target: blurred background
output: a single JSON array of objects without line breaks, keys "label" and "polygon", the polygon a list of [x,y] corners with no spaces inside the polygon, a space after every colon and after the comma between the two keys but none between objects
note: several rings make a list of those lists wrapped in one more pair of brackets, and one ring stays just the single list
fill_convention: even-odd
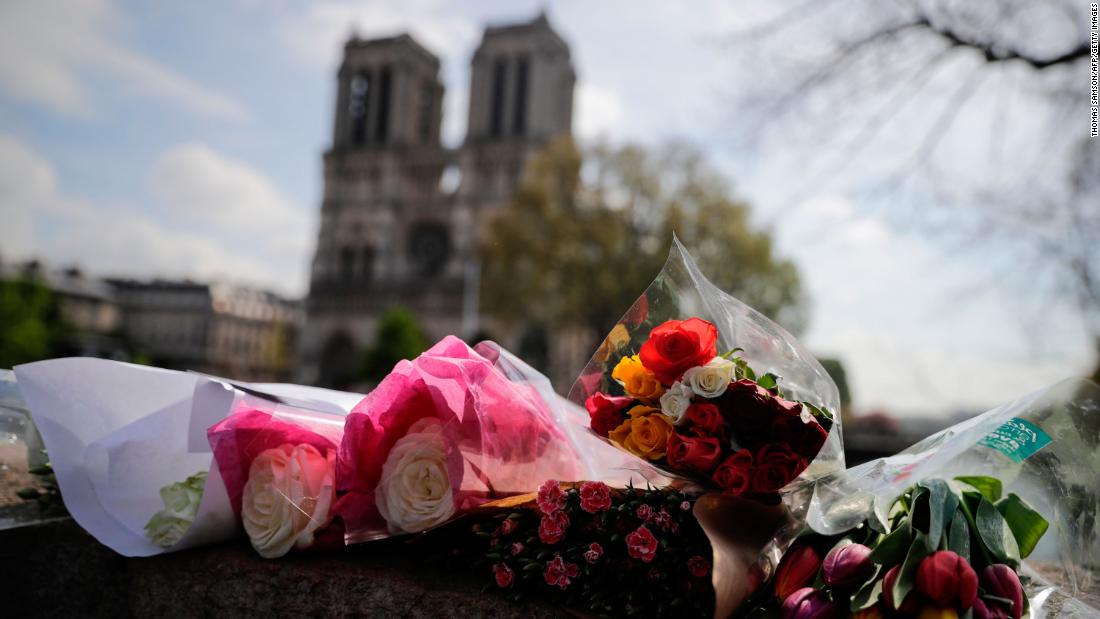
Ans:
[{"label": "blurred background", "polygon": [[148,3],[117,0],[10,0],[0,4],[0,368],[59,355],[91,355],[259,381],[292,381],[361,391],[445,334],[496,339],[547,373],[564,393],[605,333],[658,272],[675,230],[716,284],[780,322],[814,350],[841,387],[850,463],[896,451],[940,428],[1068,376],[1097,375],[1100,328],[1100,141],[1089,137],[1089,10],[1083,2],[968,1],[658,2],[351,0]]}]

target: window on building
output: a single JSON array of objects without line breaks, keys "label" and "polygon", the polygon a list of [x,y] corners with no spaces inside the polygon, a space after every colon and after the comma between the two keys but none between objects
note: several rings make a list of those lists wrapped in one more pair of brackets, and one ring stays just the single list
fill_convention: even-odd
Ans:
[{"label": "window on building", "polygon": [[339,270],[341,279],[346,280],[353,279],[354,275],[355,259],[355,251],[349,247],[343,247],[340,252],[340,263]]},{"label": "window on building", "polygon": [[359,278],[361,282],[369,282],[372,278],[374,263],[374,259],[375,253],[372,247],[366,246],[361,251]]},{"label": "window on building", "polygon": [[365,145],[367,140],[367,116],[369,104],[370,76],[366,71],[357,73],[352,77],[349,88],[348,114],[351,131],[351,143],[355,146]]},{"label": "window on building", "polygon": [[433,277],[441,273],[448,259],[450,250],[448,228],[440,223],[429,222],[418,224],[412,229],[408,241],[409,260],[413,271],[417,276],[425,278]]},{"label": "window on building", "polygon": [[424,80],[421,85],[421,90],[419,95],[417,116],[418,118],[418,132],[421,142],[426,143],[432,139],[433,113],[435,97],[435,84],[430,80]]},{"label": "window on building", "polygon": [[506,63],[504,59],[497,59],[494,63],[493,68],[491,88],[490,117],[490,135],[493,137],[501,137],[503,130],[504,96],[505,92]]},{"label": "window on building", "polygon": [[528,83],[529,61],[528,57],[522,57],[517,60],[516,83],[516,87],[514,100],[513,123],[513,135],[523,135],[526,131],[526,125],[528,94]]},{"label": "window on building", "polygon": [[390,66],[386,66],[381,69],[379,81],[378,98],[378,111],[375,128],[375,137],[378,143],[384,144],[388,141],[391,90],[392,72]]}]

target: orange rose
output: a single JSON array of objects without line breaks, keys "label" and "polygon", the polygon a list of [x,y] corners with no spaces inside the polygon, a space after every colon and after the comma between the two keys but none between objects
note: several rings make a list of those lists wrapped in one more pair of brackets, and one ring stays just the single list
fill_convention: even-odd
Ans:
[{"label": "orange rose", "polygon": [[636,406],[629,411],[629,417],[618,427],[610,432],[609,438],[618,446],[628,452],[643,458],[651,460],[657,460],[665,456],[668,439],[673,430],[673,426],[666,416],[660,413],[659,409],[643,406]]},{"label": "orange rose", "polygon": [[623,357],[612,371],[612,378],[622,385],[627,395],[642,400],[653,400],[659,398],[664,393],[664,388],[653,373],[645,368],[637,355],[628,357]]},{"label": "orange rose", "polygon": [[609,360],[612,354],[616,353],[630,342],[630,334],[624,325],[620,323],[615,325],[611,331],[600,345],[594,357],[598,362],[603,363]]}]

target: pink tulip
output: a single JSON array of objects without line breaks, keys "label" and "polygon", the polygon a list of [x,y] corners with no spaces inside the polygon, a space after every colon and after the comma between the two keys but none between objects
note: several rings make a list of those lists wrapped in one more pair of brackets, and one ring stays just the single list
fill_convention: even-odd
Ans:
[{"label": "pink tulip", "polygon": [[938,551],[923,559],[917,570],[915,589],[942,607],[952,607],[965,610],[972,606],[977,596],[978,582],[977,575],[967,561],[952,551]]},{"label": "pink tulip", "polygon": [[874,566],[869,556],[871,551],[868,547],[861,544],[853,543],[843,546],[834,548],[826,556],[822,566],[822,573],[825,583],[832,587],[843,589],[850,589],[858,587],[866,581],[874,570]]},{"label": "pink tulip", "polygon": [[[990,595],[1011,600],[1011,618],[1020,619],[1023,611],[1023,595],[1022,586],[1015,570],[1008,565],[1000,564],[994,564],[985,568],[981,576],[982,587]],[[990,606],[996,605],[991,602]]]},{"label": "pink tulip", "polygon": [[837,606],[831,602],[823,591],[817,591],[810,587],[805,587],[796,591],[786,598],[781,608],[781,618],[786,619],[834,619],[840,616]]}]

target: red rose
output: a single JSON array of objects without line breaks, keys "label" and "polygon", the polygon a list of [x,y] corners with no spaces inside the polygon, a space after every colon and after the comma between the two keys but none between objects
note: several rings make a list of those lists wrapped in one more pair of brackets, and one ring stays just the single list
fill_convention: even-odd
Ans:
[{"label": "red rose", "polygon": [[687,418],[691,425],[692,432],[700,436],[719,437],[724,436],[724,420],[717,406],[708,402],[690,404],[686,412]]},{"label": "red rose", "polygon": [[645,367],[656,375],[663,384],[670,385],[680,378],[687,369],[705,364],[717,355],[717,329],[713,324],[698,318],[692,318],[682,321],[670,320],[652,330],[649,338],[642,346],[639,352],[640,359]]},{"label": "red rose", "polygon": [[555,554],[552,560],[548,562],[544,571],[544,578],[546,583],[552,586],[558,586],[562,589],[566,589],[574,578],[579,574],[579,568],[576,564],[564,561],[560,554]]},{"label": "red rose", "polygon": [[771,403],[773,398],[772,394],[752,380],[743,379],[733,382],[720,399],[722,410],[730,424],[739,444],[753,447],[767,440],[769,432],[776,414],[776,409]]},{"label": "red rose", "polygon": [[588,550],[584,552],[584,559],[590,564],[595,564],[603,554],[602,546],[599,543],[593,542],[590,545]]},{"label": "red rose", "polygon": [[564,493],[561,489],[559,482],[555,480],[546,480],[538,489],[536,498],[536,502],[539,509],[543,514],[551,514],[559,510],[564,507],[566,498]]},{"label": "red rose", "polygon": [[729,494],[738,496],[749,490],[752,477],[753,456],[751,451],[742,449],[728,457],[716,468],[712,475],[712,479]]},{"label": "red rose", "polygon": [[721,444],[717,438],[686,437],[674,431],[667,444],[667,460],[669,465],[675,468],[700,473],[709,473],[718,463],[722,455]]},{"label": "red rose", "polygon": [[967,561],[954,552],[945,550],[935,552],[922,560],[917,570],[914,589],[943,607],[950,607],[965,610],[972,606],[977,596],[978,578],[976,573]]},{"label": "red rose", "polygon": [[612,397],[598,392],[591,395],[585,402],[585,406],[590,416],[590,425],[593,431],[604,437],[608,437],[610,431],[622,424],[624,417],[623,411],[633,399],[628,397]]},{"label": "red rose", "polygon": [[635,514],[638,519],[647,522],[654,517],[655,512],[651,506],[647,504],[642,504],[637,507]]},{"label": "red rose", "polygon": [[798,454],[808,459],[814,458],[827,440],[828,433],[815,418],[803,423],[801,416],[780,416],[775,419],[774,432],[775,440],[788,444]]},{"label": "red rose", "polygon": [[710,572],[710,562],[701,556],[693,556],[688,561],[688,569],[692,576],[699,578],[707,576]]},{"label": "red rose", "polygon": [[507,564],[494,564],[493,567],[494,577],[499,588],[506,588],[511,587],[514,581],[514,572]]},{"label": "red rose", "polygon": [[802,404],[798,402],[790,401],[774,395],[770,399],[770,404],[777,413],[784,416],[799,416],[802,411]]},{"label": "red rose", "polygon": [[515,556],[523,552],[524,548],[524,544],[520,542],[515,542],[511,545],[511,549],[510,551],[512,556]]},{"label": "red rose", "polygon": [[776,492],[796,478],[807,467],[807,461],[790,449],[787,445],[780,443],[772,443],[766,445],[758,450],[755,457],[755,466],[752,473],[752,491],[756,493],[767,493]]},{"label": "red rose", "polygon": [[579,490],[581,508],[588,513],[595,513],[606,510],[611,507],[611,500],[610,489],[605,483],[589,481],[581,484]]},{"label": "red rose", "polygon": [[655,556],[658,544],[657,540],[651,532],[643,525],[625,537],[629,556],[635,559],[638,559],[645,563],[650,563]]},{"label": "red rose", "polygon": [[557,543],[563,538],[570,523],[568,515],[563,511],[558,511],[553,513],[543,515],[539,527],[539,537],[542,542],[549,545]]}]

